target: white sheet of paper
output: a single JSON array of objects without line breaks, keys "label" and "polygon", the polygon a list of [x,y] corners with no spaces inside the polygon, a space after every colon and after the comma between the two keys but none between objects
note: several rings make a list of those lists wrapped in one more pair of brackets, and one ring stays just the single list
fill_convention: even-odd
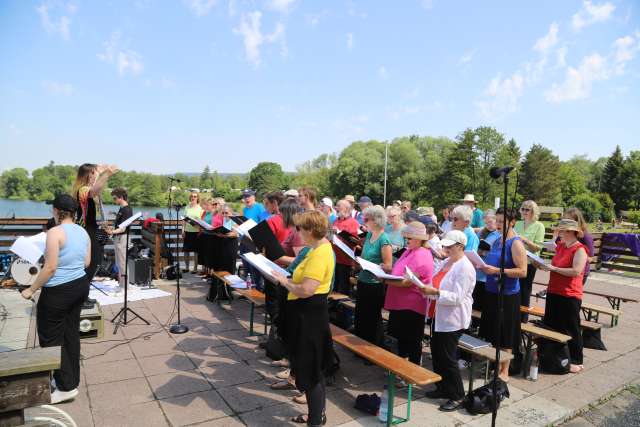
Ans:
[{"label": "white sheet of paper", "polygon": [[356,257],[354,251],[341,240],[337,235],[333,235],[332,240],[333,243],[342,251],[353,260],[356,260]]},{"label": "white sheet of paper", "polygon": [[487,265],[481,257],[475,251],[465,250],[464,252],[467,257],[472,263],[476,268],[481,268],[486,266]]},{"label": "white sheet of paper", "polygon": [[225,275],[224,279],[229,282],[231,287],[237,289],[244,289],[248,288],[246,283],[243,279],[236,275]]},{"label": "white sheet of paper", "polygon": [[540,264],[549,264],[547,261],[540,257],[528,251],[526,251],[527,256]]},{"label": "white sheet of paper", "polygon": [[427,286],[423,284],[417,276],[412,271],[408,266],[405,266],[406,277],[413,283],[417,286],[421,288],[423,288],[427,287]]},{"label": "white sheet of paper", "polygon": [[34,244],[39,248],[40,248],[43,253],[45,252],[46,244],[46,234],[45,232],[41,232],[36,235],[28,237],[29,242],[30,241]]},{"label": "white sheet of paper", "polygon": [[30,240],[26,237],[20,235],[12,245],[9,250],[14,253],[19,257],[27,261],[32,264],[37,264],[40,258],[44,255],[44,251],[40,249],[39,245]]},{"label": "white sheet of paper", "polygon": [[257,254],[250,252],[241,255],[245,260],[258,269],[261,273],[269,278],[275,282],[275,278],[272,274],[272,270],[278,272],[286,277],[290,277],[291,275],[289,272],[282,268],[265,257],[261,254]]},{"label": "white sheet of paper", "polygon": [[133,223],[133,222],[141,217],[142,217],[142,212],[139,212],[133,215],[129,218],[121,223],[118,227],[120,229],[126,228],[127,227]]},{"label": "white sheet of paper", "polygon": [[556,250],[557,245],[556,245],[555,241],[545,241],[547,242],[543,242],[543,245],[546,250],[553,252],[557,251]]},{"label": "white sheet of paper", "polygon": [[200,218],[188,217],[189,219],[193,221],[201,227],[205,229],[206,230],[212,230],[215,228],[201,219]]},{"label": "white sheet of paper", "polygon": [[249,219],[237,227],[236,226],[236,231],[243,235],[247,234],[249,230],[256,226],[258,224],[254,221],[255,220]]},{"label": "white sheet of paper", "polygon": [[363,269],[368,271],[380,279],[397,280],[403,280],[404,278],[403,276],[399,276],[393,275],[387,273],[378,265],[364,259],[360,257],[356,257],[356,260],[360,265]]}]

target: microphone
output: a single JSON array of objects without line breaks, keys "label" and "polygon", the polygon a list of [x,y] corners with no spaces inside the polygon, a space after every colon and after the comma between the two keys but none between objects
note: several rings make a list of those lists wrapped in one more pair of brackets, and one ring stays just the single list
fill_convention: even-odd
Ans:
[{"label": "microphone", "polygon": [[510,173],[514,168],[513,166],[506,166],[504,167],[492,167],[490,170],[490,176],[495,179],[499,178]]}]

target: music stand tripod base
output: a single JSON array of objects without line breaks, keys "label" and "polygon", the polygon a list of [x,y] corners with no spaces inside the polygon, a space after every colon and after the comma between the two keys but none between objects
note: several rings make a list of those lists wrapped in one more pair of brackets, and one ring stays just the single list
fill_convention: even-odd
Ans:
[{"label": "music stand tripod base", "polygon": [[175,324],[171,325],[170,330],[171,333],[176,334],[181,334],[185,333],[189,331],[189,329],[186,325],[177,323],[178,324]]}]

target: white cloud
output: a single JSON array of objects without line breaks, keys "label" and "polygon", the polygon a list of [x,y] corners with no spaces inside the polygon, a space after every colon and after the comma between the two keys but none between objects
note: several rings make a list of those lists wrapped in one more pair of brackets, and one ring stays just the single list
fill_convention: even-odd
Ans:
[{"label": "white cloud", "polygon": [[615,9],[615,5],[609,2],[599,4],[595,4],[588,0],[584,0],[582,9],[572,16],[572,26],[575,31],[579,31],[583,28],[595,23],[605,21],[609,19]]},{"label": "white cloud", "polygon": [[562,68],[566,66],[566,60],[567,48],[568,47],[564,46],[556,50],[556,68]]},{"label": "white cloud", "polygon": [[382,66],[381,65],[378,69],[378,75],[381,79],[385,80],[388,79],[389,75],[388,71],[387,71],[386,67]]},{"label": "white cloud", "polygon": [[640,33],[634,34],[614,40],[612,51],[606,57],[596,53],[585,56],[578,67],[568,67],[564,80],[561,84],[554,83],[545,93],[545,99],[551,103],[559,103],[590,98],[593,84],[600,81],[608,80],[615,76],[624,75],[626,64],[635,58],[636,54],[640,51]]},{"label": "white cloud", "polygon": [[459,62],[461,64],[467,64],[471,62],[475,53],[475,51],[467,51],[460,57]]},{"label": "white cloud", "polygon": [[557,23],[553,22],[550,26],[548,33],[543,37],[537,40],[533,48],[535,50],[544,54],[548,53],[550,49],[556,45],[558,41],[558,35],[559,27]]},{"label": "white cloud", "polygon": [[69,15],[73,15],[77,10],[77,6],[71,2],[66,5],[66,10],[68,14],[62,14],[57,20],[51,17],[50,6],[44,3],[43,3],[37,7],[36,10],[40,17],[41,23],[46,32],[50,34],[59,34],[65,40],[69,40],[71,36],[71,32],[70,29],[72,20]]},{"label": "white cloud", "polygon": [[69,96],[73,94],[74,90],[73,86],[69,83],[58,82],[52,81],[43,81],[42,84],[43,88],[50,94],[54,95]]},{"label": "white cloud", "polygon": [[522,96],[525,85],[525,79],[519,71],[508,77],[503,79],[501,75],[499,74],[491,80],[484,92],[485,100],[476,102],[482,116],[487,119],[492,119],[518,110],[518,99]]},{"label": "white cloud", "polygon": [[353,48],[354,41],[353,39],[353,35],[352,33],[348,33],[347,36],[347,48],[350,50],[354,49]]},{"label": "white cloud", "polygon": [[183,0],[186,5],[199,17],[207,15],[213,7],[215,7],[217,3],[217,0]]},{"label": "white cloud", "polygon": [[261,22],[262,14],[259,10],[247,14],[243,14],[238,28],[233,29],[234,33],[242,36],[244,44],[247,60],[252,63],[255,67],[259,66],[261,62],[261,55],[260,51],[261,47],[264,43],[274,43],[279,41],[281,44],[281,54],[285,57],[288,53],[285,36],[285,27],[283,23],[278,23],[273,33],[264,35],[261,30]]},{"label": "white cloud", "polygon": [[128,48],[127,43],[121,43],[121,35],[119,31],[114,31],[109,40],[108,40],[103,43],[104,49],[105,49],[103,53],[97,54],[98,59],[108,64],[115,65],[119,75],[123,76],[128,73],[135,76],[141,74],[144,69],[144,65],[142,61],[142,56],[134,50]]},{"label": "white cloud", "polygon": [[269,8],[273,10],[275,10],[279,12],[284,13],[288,12],[290,7],[297,0],[271,0],[269,4]]}]

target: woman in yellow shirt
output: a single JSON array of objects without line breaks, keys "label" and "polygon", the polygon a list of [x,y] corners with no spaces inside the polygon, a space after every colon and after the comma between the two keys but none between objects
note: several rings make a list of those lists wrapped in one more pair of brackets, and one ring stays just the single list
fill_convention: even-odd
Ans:
[{"label": "woman in yellow shirt", "polygon": [[288,299],[285,308],[285,341],[290,359],[291,372],[295,377],[296,387],[305,393],[307,400],[308,416],[301,415],[291,420],[297,423],[306,423],[312,427],[326,424],[325,406],[326,398],[324,374],[329,367],[333,356],[332,338],[329,327],[327,296],[330,291],[335,268],[335,259],[331,244],[326,237],[329,225],[328,218],[318,211],[312,210],[295,216],[295,223],[305,244],[310,250],[294,271],[291,279],[276,272],[273,273],[279,284],[288,290]]}]

